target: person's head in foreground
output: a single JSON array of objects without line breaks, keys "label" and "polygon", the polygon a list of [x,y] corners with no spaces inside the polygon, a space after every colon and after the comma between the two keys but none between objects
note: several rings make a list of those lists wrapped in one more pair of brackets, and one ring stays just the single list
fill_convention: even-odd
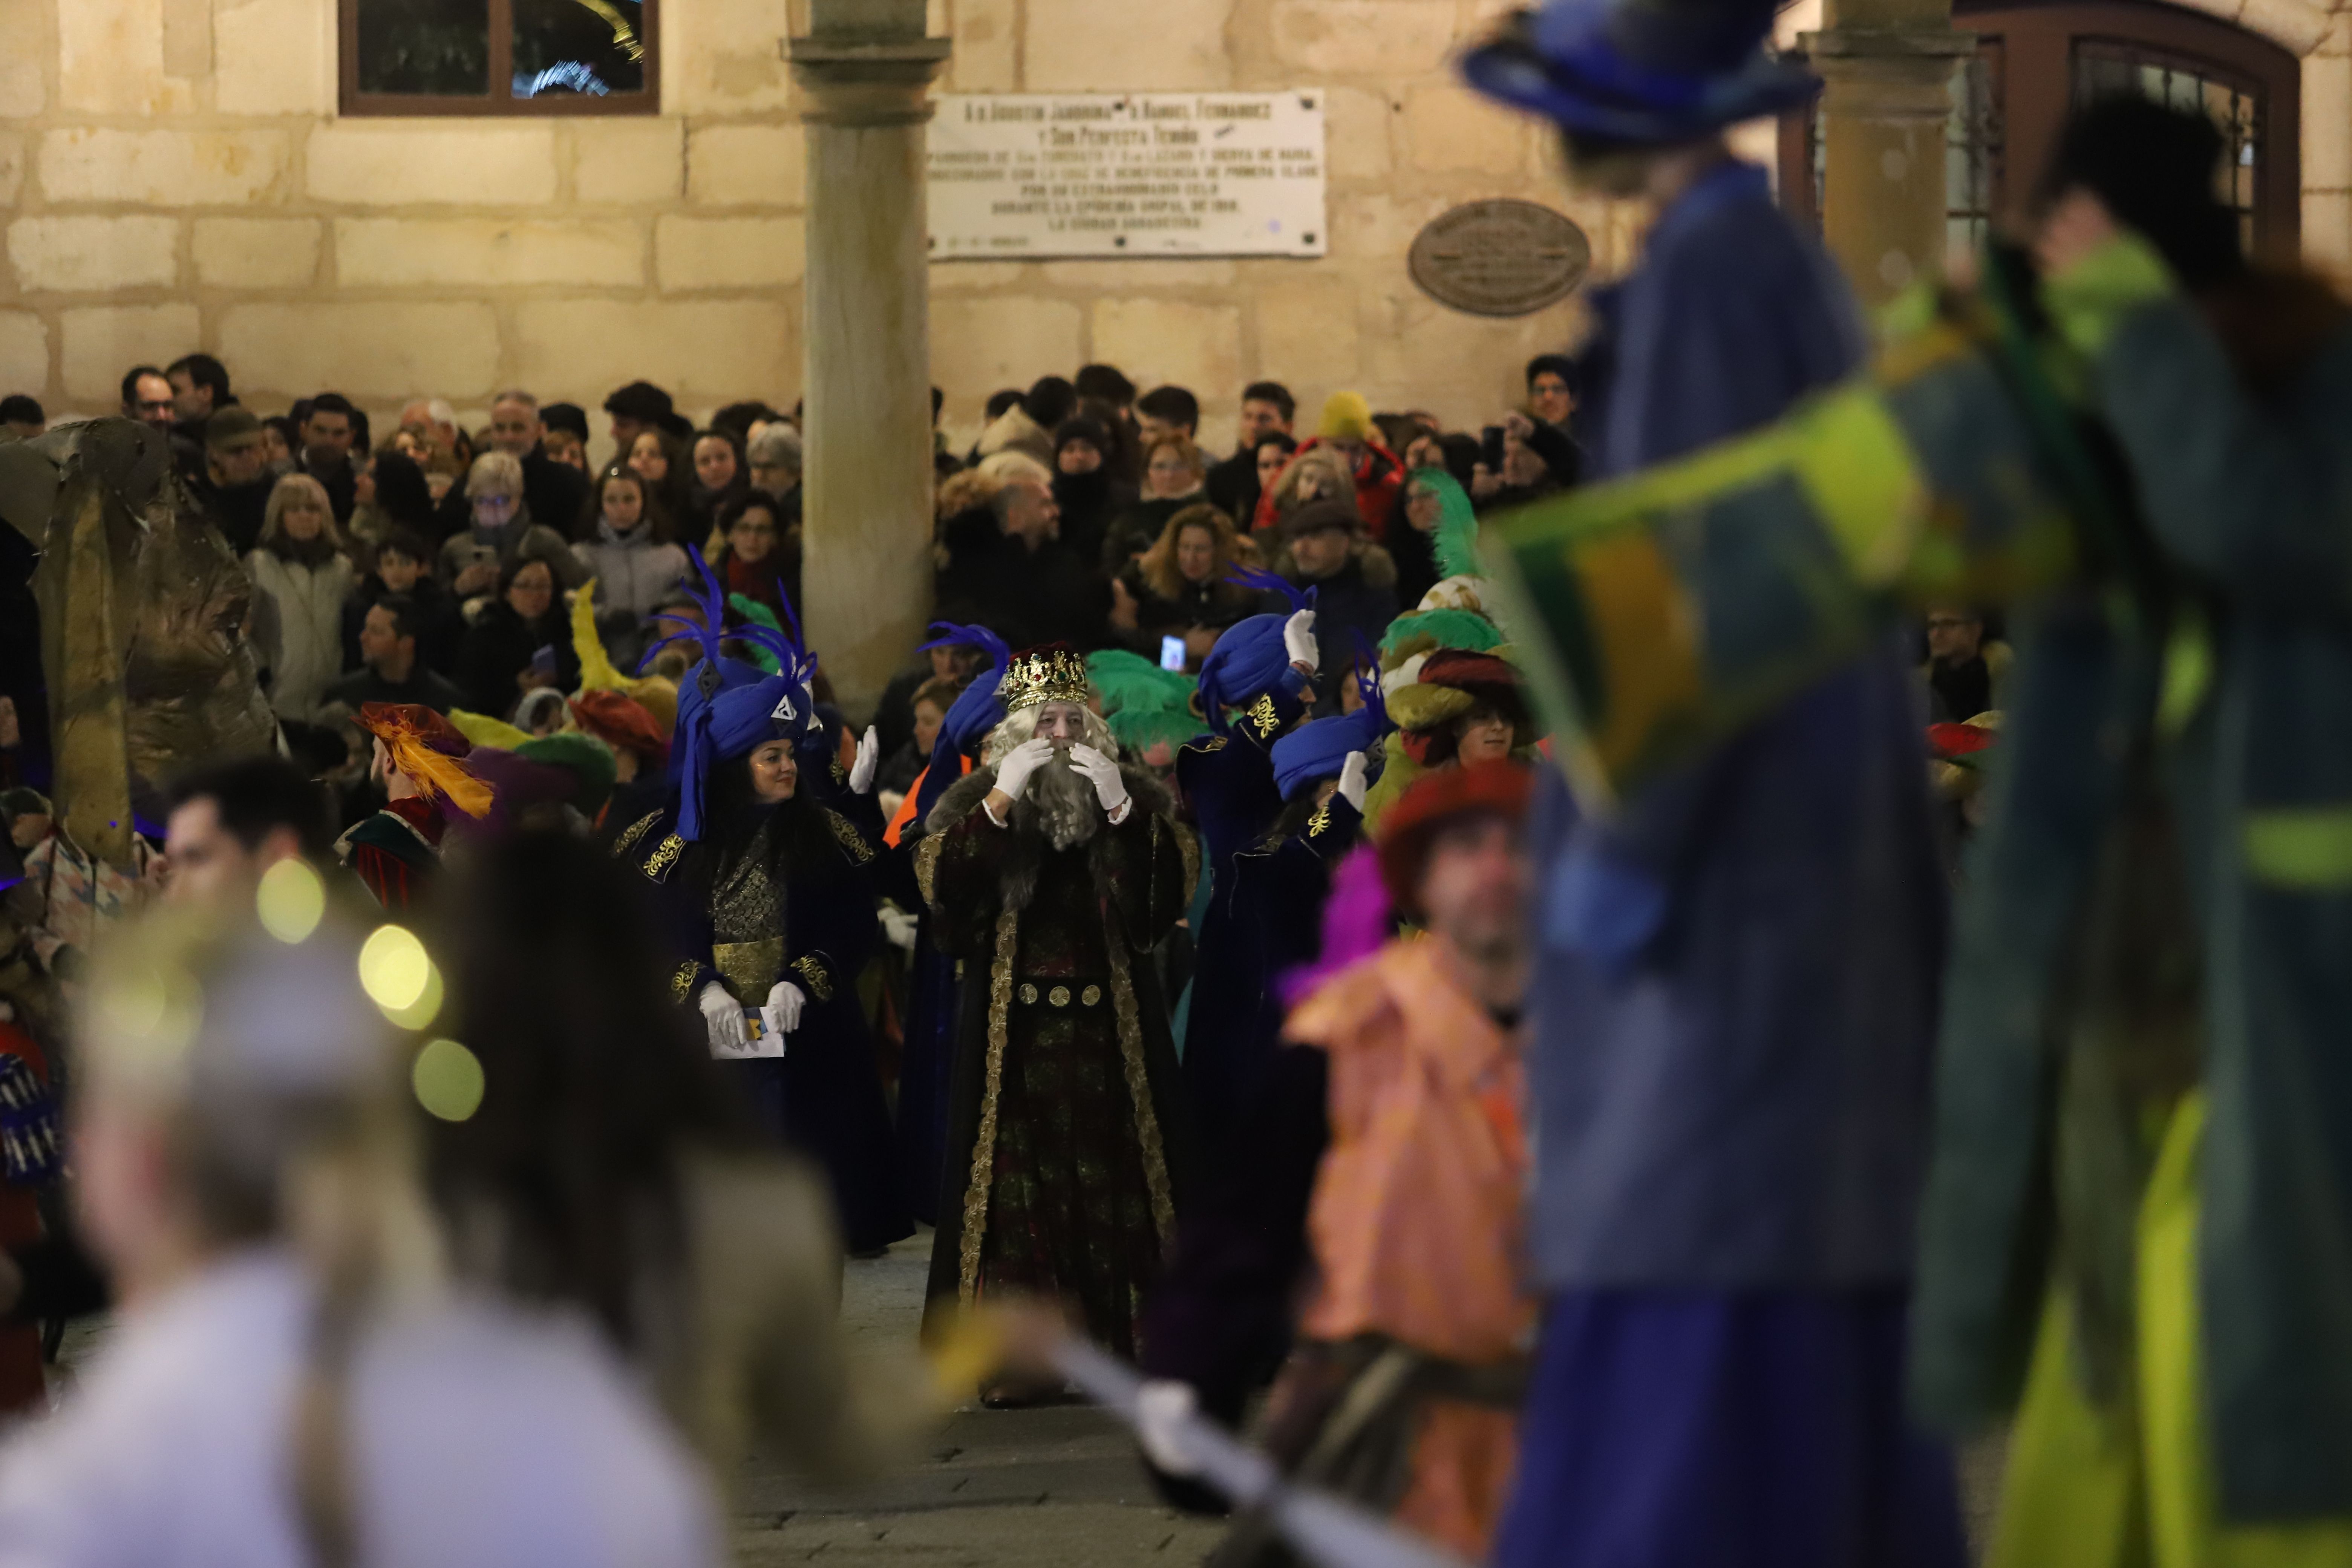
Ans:
[{"label": "person's head in foreground", "polygon": [[1532,871],[1522,832],[1533,784],[1528,767],[1502,759],[1434,772],[1419,780],[1391,806],[1381,822],[1377,848],[1382,878],[1398,912],[1448,945],[1464,964],[1465,984],[1491,1008],[1514,1007],[1525,983],[1529,947],[1527,924]]},{"label": "person's head in foreground", "polygon": [[321,863],[329,851],[327,802],[317,785],[291,763],[273,754],[261,754],[204,765],[174,780],[167,793],[165,896],[169,900],[240,910],[249,903],[264,874],[278,863],[305,858]]},{"label": "person's head in foreground", "polygon": [[349,928],[326,910],[326,889],[308,868],[289,861],[243,910],[165,910],[117,927],[94,954],[79,1024],[72,1137],[84,1233],[128,1309],[60,1410],[15,1445],[0,1472],[0,1540],[27,1563],[431,1563],[465,1568],[518,1562],[715,1563],[718,1552],[704,1483],[641,1396],[584,1327],[448,1289],[436,1230],[416,1176],[416,1115],[470,1116],[483,1092],[478,1061],[455,1041],[415,1042],[436,1004],[438,979],[420,942],[400,927]]}]

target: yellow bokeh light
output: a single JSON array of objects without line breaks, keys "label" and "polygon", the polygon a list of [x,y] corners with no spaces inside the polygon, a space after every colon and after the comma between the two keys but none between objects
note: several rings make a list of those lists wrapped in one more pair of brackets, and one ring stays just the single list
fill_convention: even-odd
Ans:
[{"label": "yellow bokeh light", "polygon": [[362,945],[357,964],[363,990],[388,1018],[404,1028],[423,1027],[438,1010],[441,988],[438,973],[415,934],[398,925],[384,925],[373,931]]},{"label": "yellow bokeh light", "polygon": [[485,1073],[478,1058],[466,1047],[453,1039],[438,1038],[429,1041],[416,1055],[412,1070],[412,1086],[418,1102],[428,1114],[446,1121],[464,1121],[479,1109],[486,1088]]},{"label": "yellow bokeh light", "polygon": [[312,868],[299,859],[288,858],[270,867],[261,877],[256,894],[257,913],[264,929],[276,939],[289,945],[302,943],[317,930],[325,911],[324,884]]},{"label": "yellow bokeh light", "polygon": [[444,984],[438,968],[427,962],[424,988],[416,1000],[404,1008],[381,1007],[385,1016],[398,1027],[412,1032],[422,1031],[433,1023],[440,1012],[444,997]]}]

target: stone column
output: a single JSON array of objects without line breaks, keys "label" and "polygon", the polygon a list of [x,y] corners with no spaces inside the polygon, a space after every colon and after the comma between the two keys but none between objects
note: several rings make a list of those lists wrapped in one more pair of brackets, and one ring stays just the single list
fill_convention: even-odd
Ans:
[{"label": "stone column", "polygon": [[925,0],[813,0],[809,34],[790,40],[791,67],[803,91],[807,150],[803,605],[808,637],[845,710],[861,721],[922,636],[929,607],[931,495],[925,127],[931,112],[927,84],[949,56],[950,40],[926,37]]},{"label": "stone column", "polygon": [[1881,304],[1917,279],[1940,272],[1945,252],[1945,132],[1952,72],[1974,50],[1974,36],[1952,29],[1947,0],[1826,0],[1823,30],[1804,37],[1811,65],[1827,83],[1822,105],[1824,238],[1866,307]]}]

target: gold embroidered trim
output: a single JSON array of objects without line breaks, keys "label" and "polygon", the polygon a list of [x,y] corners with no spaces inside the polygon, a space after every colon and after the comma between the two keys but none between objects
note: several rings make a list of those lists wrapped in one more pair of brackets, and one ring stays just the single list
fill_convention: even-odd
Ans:
[{"label": "gold embroidered trim", "polygon": [[1254,728],[1259,739],[1264,740],[1271,736],[1279,726],[1280,721],[1272,696],[1268,694],[1262,694],[1245,712],[1244,721]]},{"label": "gold embroidered trim", "polygon": [[963,1205],[960,1251],[959,1300],[967,1310],[977,1302],[982,1252],[992,1187],[1003,1062],[1009,1037],[1013,973],[1018,942],[1019,910],[1005,908],[997,918],[994,960],[991,974],[990,1008],[982,1108]]},{"label": "gold embroidered trim", "polygon": [[812,955],[804,955],[791,963],[790,968],[803,978],[812,995],[820,1003],[830,1002],[834,994],[833,983],[823,963]]},{"label": "gold embroidered trim", "polygon": [[671,984],[674,1001],[686,1001],[693,986],[695,979],[701,966],[696,961],[688,960],[681,964],[673,976]]},{"label": "gold embroidered trim", "polygon": [[919,840],[915,847],[913,858],[914,873],[921,897],[927,906],[933,903],[936,868],[944,843],[943,835],[929,834]]},{"label": "gold embroidered trim", "polygon": [[656,881],[663,880],[682,855],[686,844],[680,836],[674,832],[666,836],[644,863],[642,869],[646,876]]},{"label": "gold embroidered trim", "polygon": [[627,854],[645,835],[663,814],[661,810],[657,809],[641,817],[625,830],[615,842],[612,853],[616,858]]},{"label": "gold embroidered trim", "polygon": [[1319,805],[1307,821],[1307,836],[1311,838],[1319,836],[1330,827],[1331,815],[1328,803]]},{"label": "gold embroidered trim", "polygon": [[1154,1221],[1163,1250],[1173,1243],[1174,1230],[1172,1194],[1160,1132],[1150,1090],[1139,1020],[1139,1010],[1131,983],[1124,931],[1115,928],[1107,933],[1116,1020],[1127,1085],[1134,1112]]},{"label": "gold embroidered trim", "polygon": [[1202,742],[1190,744],[1184,749],[1197,751],[1203,753],[1211,753],[1223,750],[1229,742],[1228,737],[1219,735]]},{"label": "gold embroidered trim", "polygon": [[865,865],[873,858],[873,851],[854,826],[844,816],[828,807],[824,809],[833,834],[856,865]]}]

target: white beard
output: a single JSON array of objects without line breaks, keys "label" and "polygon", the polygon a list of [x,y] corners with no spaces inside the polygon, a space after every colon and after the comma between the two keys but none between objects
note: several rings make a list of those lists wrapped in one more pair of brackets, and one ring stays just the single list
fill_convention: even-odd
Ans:
[{"label": "white beard", "polygon": [[1022,803],[1034,824],[1055,850],[1066,850],[1091,840],[1101,824],[1102,813],[1092,782],[1069,764],[1067,753],[1060,752],[1031,776]]}]

